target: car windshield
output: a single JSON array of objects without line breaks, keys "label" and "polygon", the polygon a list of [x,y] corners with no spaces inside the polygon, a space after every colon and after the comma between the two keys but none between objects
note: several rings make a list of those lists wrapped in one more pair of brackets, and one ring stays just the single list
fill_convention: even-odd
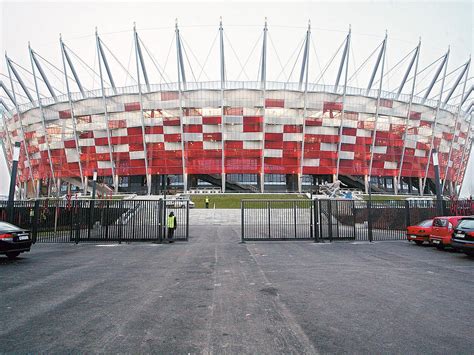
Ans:
[{"label": "car windshield", "polygon": [[421,222],[416,226],[425,227],[431,227],[433,222],[433,220],[425,220]]},{"label": "car windshield", "polygon": [[9,223],[0,221],[0,232],[5,231],[17,231],[21,230],[21,229],[14,225]]},{"label": "car windshield", "polygon": [[474,229],[474,219],[464,219],[466,220],[461,220],[458,225],[458,228],[467,229]]}]

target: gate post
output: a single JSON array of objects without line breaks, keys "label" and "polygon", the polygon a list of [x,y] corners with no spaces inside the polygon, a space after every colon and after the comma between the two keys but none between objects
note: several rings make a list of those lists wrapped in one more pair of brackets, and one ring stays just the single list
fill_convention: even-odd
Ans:
[{"label": "gate post", "polygon": [[110,219],[110,200],[107,200],[106,203],[106,210],[105,217],[102,209],[102,218],[101,219],[102,226],[105,221],[105,239],[108,240],[108,236]]},{"label": "gate post", "polygon": [[293,201],[294,221],[294,230],[295,240],[297,237],[297,223],[296,206],[296,201]]},{"label": "gate post", "polygon": [[408,200],[405,200],[405,219],[406,227],[410,226],[411,225],[410,216],[410,205]]},{"label": "gate post", "polygon": [[165,221],[164,217],[166,201],[162,198],[161,197],[158,201],[158,216],[159,222],[158,224],[159,228],[158,239],[158,243],[162,243],[163,241],[164,219]]},{"label": "gate post", "polygon": [[318,200],[318,207],[319,215],[318,219],[319,227],[319,238],[321,242],[324,242],[323,231],[323,225],[322,206],[322,201],[320,200]]},{"label": "gate post", "polygon": [[270,240],[271,236],[271,214],[270,205],[270,201],[267,201],[268,218],[268,237]]},{"label": "gate post", "polygon": [[88,230],[88,239],[90,239],[91,235],[91,230],[93,226],[93,217],[94,213],[95,201],[93,198],[91,201],[90,199],[89,213]]},{"label": "gate post", "polygon": [[120,200],[119,203],[119,207],[121,215],[120,216],[119,220],[120,220],[119,229],[119,233],[118,240],[120,245],[121,243],[123,231],[124,223],[123,214],[124,216],[123,209],[124,211],[123,204],[124,200]]},{"label": "gate post", "polygon": [[73,241],[74,227],[74,202],[76,201],[68,201],[70,202],[66,205],[66,209],[65,210],[69,209],[70,217],[70,232],[69,241],[71,242]]},{"label": "gate post", "polygon": [[39,213],[39,200],[35,200],[34,207],[34,214],[32,224],[33,222],[32,229],[32,240],[33,244],[35,244],[37,240],[38,227]]},{"label": "gate post", "polygon": [[328,200],[328,229],[329,239],[331,243],[333,241],[332,224],[332,201],[330,200]]},{"label": "gate post", "polygon": [[164,202],[162,198],[161,197],[158,201],[158,230],[159,228],[158,234],[158,238],[157,243],[161,243],[163,238],[162,235],[163,231],[162,226],[163,217],[162,219],[163,207],[163,202]]},{"label": "gate post", "polygon": [[313,241],[314,239],[314,228],[313,211],[313,201],[312,199],[309,205],[310,209],[310,237]]},{"label": "gate post", "polygon": [[132,224],[132,235],[134,238],[135,234],[135,222],[136,216],[135,218],[136,212],[136,200],[133,200],[132,213],[133,213]]},{"label": "gate post", "polygon": [[353,218],[353,234],[354,240],[357,240],[357,231],[356,224],[357,220],[356,215],[356,211],[355,200],[352,200],[352,204]]},{"label": "gate post", "polygon": [[244,202],[245,201],[241,200],[241,243],[245,243],[245,231],[244,233],[245,228],[244,211],[245,207],[244,206]]},{"label": "gate post", "polygon": [[189,199],[186,203],[186,235],[185,240],[188,241],[189,237]]},{"label": "gate post", "polygon": [[76,217],[78,219],[76,219],[75,238],[75,244],[79,244],[80,230],[82,219],[82,215],[83,211],[82,204],[83,201],[80,201],[76,200],[75,202],[76,206],[75,210],[76,212],[79,211]]},{"label": "gate post", "polygon": [[371,208],[372,210],[372,204],[370,199],[368,202],[367,200],[367,209],[368,215],[367,213],[368,219],[368,236],[369,242],[372,242],[373,240],[372,221],[372,213]]},{"label": "gate post", "polygon": [[320,231],[319,214],[320,208],[319,203],[319,199],[317,199],[312,201],[313,203],[313,216],[314,236],[315,236],[314,240],[315,244],[320,242]]}]

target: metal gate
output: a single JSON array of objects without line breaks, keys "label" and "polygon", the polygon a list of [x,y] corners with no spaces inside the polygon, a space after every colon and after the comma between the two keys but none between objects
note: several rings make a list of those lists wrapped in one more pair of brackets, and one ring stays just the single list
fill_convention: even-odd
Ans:
[{"label": "metal gate", "polygon": [[[347,200],[315,200],[315,208],[318,212],[319,235],[320,239],[332,241],[343,240],[372,241],[395,240],[402,240],[406,238],[406,228],[409,224],[410,211],[415,212],[419,209],[410,209],[408,201],[390,200],[379,201]],[[417,218],[415,222],[419,222],[422,220]]]},{"label": "metal gate", "polygon": [[[53,200],[15,201],[13,211],[13,223],[31,231],[34,242],[118,242],[149,241],[162,242],[167,236],[166,219],[170,212],[173,212],[177,220],[177,226],[172,240],[187,241],[189,234],[189,201],[172,199],[162,200],[94,200]],[[3,203],[0,207],[0,216],[6,216],[7,205]]]},{"label": "metal gate", "polygon": [[269,240],[310,240],[314,239],[313,230],[313,202],[310,200],[241,200],[241,220],[242,230],[241,238],[242,242],[248,241]]},{"label": "metal gate", "polygon": [[350,200],[346,201],[336,200],[315,200],[315,207],[319,219],[317,224],[318,228],[318,238],[322,240],[327,240],[331,241],[336,240],[356,240],[357,230],[362,228],[356,224],[357,215],[357,210],[355,205],[355,201]]}]

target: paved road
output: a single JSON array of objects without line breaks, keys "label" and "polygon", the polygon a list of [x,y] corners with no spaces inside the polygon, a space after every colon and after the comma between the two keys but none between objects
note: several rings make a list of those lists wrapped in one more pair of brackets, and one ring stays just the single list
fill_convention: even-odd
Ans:
[{"label": "paved road", "polygon": [[164,245],[146,244],[99,245],[37,244],[29,254],[14,262],[0,258],[0,283],[1,303],[0,352],[114,352],[207,353],[257,353],[261,354],[292,353],[471,353],[474,346],[472,331],[474,282],[474,261],[461,254],[439,251],[402,242],[314,244],[310,242],[239,243],[239,226],[194,227],[189,242]]},{"label": "paved road", "polygon": [[190,224],[196,226],[219,225],[241,225],[241,209],[190,209],[189,214]]}]

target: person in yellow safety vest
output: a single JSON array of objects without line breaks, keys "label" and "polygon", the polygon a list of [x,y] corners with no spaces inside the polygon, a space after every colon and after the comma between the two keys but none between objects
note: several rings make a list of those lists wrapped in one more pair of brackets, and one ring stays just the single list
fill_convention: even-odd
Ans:
[{"label": "person in yellow safety vest", "polygon": [[167,239],[169,243],[173,243],[173,238],[174,232],[177,227],[177,221],[176,217],[173,212],[170,212],[169,216],[167,218],[167,227],[168,231],[167,235]]},{"label": "person in yellow safety vest", "polygon": [[34,210],[32,207],[29,212],[29,216],[30,226],[33,222],[34,214]]},{"label": "person in yellow safety vest", "polygon": [[205,199],[205,208],[208,209],[209,207],[209,199],[207,196]]}]

